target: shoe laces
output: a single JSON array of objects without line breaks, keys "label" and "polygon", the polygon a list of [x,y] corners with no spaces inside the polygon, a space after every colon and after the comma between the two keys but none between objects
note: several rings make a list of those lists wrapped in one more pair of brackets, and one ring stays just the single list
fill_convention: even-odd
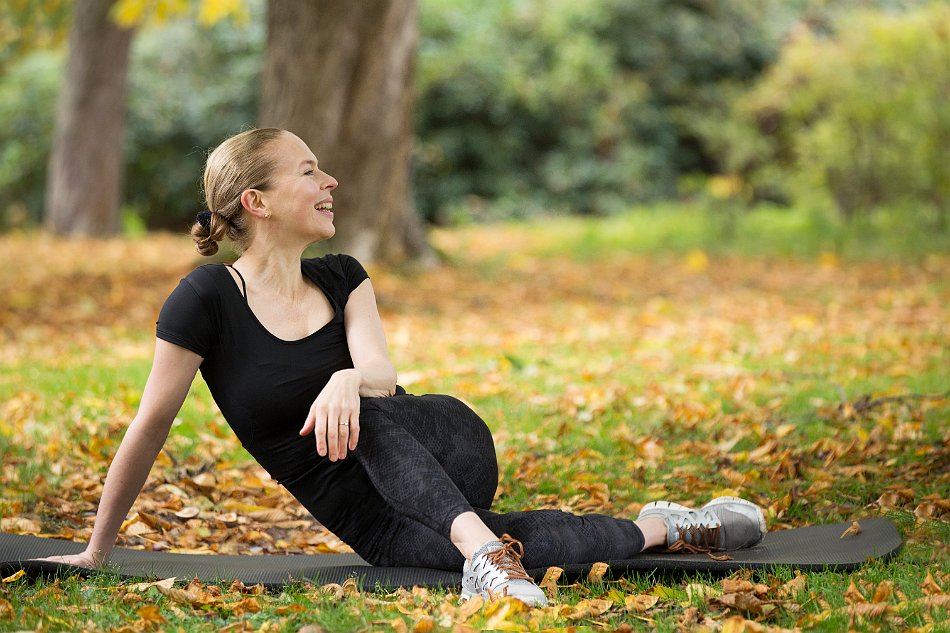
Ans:
[{"label": "shoe laces", "polygon": [[673,524],[678,535],[677,539],[667,547],[667,551],[673,553],[686,553],[695,554],[704,553],[716,560],[731,560],[730,555],[713,555],[712,550],[718,546],[722,526],[720,521],[714,516],[707,512],[693,514],[696,520],[683,519]]},{"label": "shoe laces", "polygon": [[[507,580],[532,580],[525,570],[521,562],[523,555],[523,546],[521,542],[504,533],[500,539],[502,546],[484,554],[484,558],[507,577]],[[479,578],[480,584],[492,571],[488,570]]]}]

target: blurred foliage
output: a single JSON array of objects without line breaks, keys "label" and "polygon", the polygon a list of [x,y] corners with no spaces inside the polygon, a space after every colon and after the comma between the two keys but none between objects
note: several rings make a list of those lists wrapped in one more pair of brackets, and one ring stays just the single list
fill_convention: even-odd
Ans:
[{"label": "blurred foliage", "polygon": [[546,2],[427,0],[423,8],[417,116],[418,138],[415,186],[420,209],[429,220],[454,220],[458,214],[523,215],[535,208],[590,213],[614,211],[636,201],[675,194],[679,174],[693,170],[708,171],[714,160],[706,151],[696,130],[696,121],[721,117],[735,88],[755,78],[777,51],[776,14],[784,14],[777,2],[728,0],[713,3],[684,0],[655,0],[633,3],[623,0],[583,3],[560,0]]},{"label": "blurred foliage", "polygon": [[[744,201],[835,203],[848,215],[887,205],[946,208],[950,178],[940,152],[947,146],[950,113],[938,98],[948,92],[947,6],[922,7],[918,0],[723,0],[715,3],[696,0],[603,0],[596,3],[526,0],[422,0],[417,93],[414,187],[419,210],[432,223],[533,215],[536,211],[600,214],[626,209],[639,202],[696,194],[734,220]],[[185,228],[202,203],[199,178],[206,151],[224,137],[255,124],[264,39],[264,0],[119,0],[116,19],[142,25],[133,46],[129,84],[124,217],[154,227]],[[0,219],[7,226],[39,221],[62,55],[54,44],[69,2],[53,0],[38,4],[12,0],[0,10],[0,38],[19,19],[25,34],[43,32],[51,52],[9,47],[2,38],[0,89],[0,186],[6,195]],[[62,8],[45,22],[29,11],[42,5]]]},{"label": "blurred foliage", "polygon": [[258,98],[259,75],[263,57],[264,21],[261,16],[240,27],[224,22],[198,32],[188,20],[177,20],[156,28],[143,30],[135,44],[129,87],[129,117],[127,135],[126,201],[153,227],[160,226],[179,229],[189,226],[203,205],[200,180],[207,150],[231,134],[255,126]]},{"label": "blurred foliage", "polygon": [[32,51],[53,49],[61,45],[65,39],[67,33],[73,0],[3,0],[0,4],[0,73],[4,72],[9,66]]},{"label": "blurred foliage", "polygon": [[824,35],[803,25],[793,35],[778,60],[755,89],[738,101],[731,126],[719,131],[728,170],[742,175],[754,197],[833,204],[847,220],[884,207],[900,208],[915,215],[944,221],[950,206],[950,161],[946,160],[950,139],[950,6],[941,2],[900,13],[862,10],[839,16],[836,29]]}]

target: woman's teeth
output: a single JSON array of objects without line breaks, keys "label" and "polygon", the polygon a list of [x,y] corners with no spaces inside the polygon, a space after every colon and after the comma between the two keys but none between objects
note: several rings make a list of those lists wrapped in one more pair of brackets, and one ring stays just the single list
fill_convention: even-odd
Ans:
[{"label": "woman's teeth", "polygon": [[317,210],[325,210],[329,211],[332,210],[332,202],[325,202],[323,203],[319,203],[313,206]]}]

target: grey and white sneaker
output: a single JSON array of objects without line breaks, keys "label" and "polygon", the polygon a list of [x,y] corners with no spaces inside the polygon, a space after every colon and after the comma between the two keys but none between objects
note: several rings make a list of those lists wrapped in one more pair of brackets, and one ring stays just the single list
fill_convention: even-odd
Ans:
[{"label": "grey and white sneaker", "polygon": [[521,561],[523,554],[523,545],[506,534],[496,541],[491,541],[482,546],[463,567],[461,600],[467,600],[478,594],[488,601],[506,596],[516,598],[531,606],[546,606],[547,602],[546,596],[525,571]]},{"label": "grey and white sneaker", "polygon": [[668,531],[668,546],[672,548],[681,540],[689,548],[717,550],[732,550],[750,547],[758,543],[767,531],[764,515],[760,507],[752,502],[736,497],[719,497],[711,501],[698,510],[667,501],[652,502],[642,508],[637,520],[653,517],[661,518],[666,522]]}]

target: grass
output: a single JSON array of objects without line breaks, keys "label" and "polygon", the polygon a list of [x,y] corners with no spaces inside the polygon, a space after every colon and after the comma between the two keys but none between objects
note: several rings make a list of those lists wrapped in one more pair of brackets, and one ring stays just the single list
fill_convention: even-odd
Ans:
[{"label": "grass", "polygon": [[[928,577],[950,590],[950,515],[941,509],[950,488],[947,390],[950,386],[950,263],[945,237],[908,229],[902,237],[874,226],[844,228],[815,214],[764,209],[729,221],[694,207],[659,207],[628,215],[595,220],[562,218],[438,231],[432,238],[448,262],[437,270],[370,267],[394,360],[409,392],[448,392],[473,404],[495,433],[502,477],[495,508],[559,507],[633,517],[642,504],[661,497],[696,504],[718,494],[739,493],[766,506],[770,530],[886,514],[899,525],[907,544],[895,562],[869,564],[854,574],[807,573],[802,588],[784,590],[796,578],[788,568],[732,576],[768,587],[761,596],[778,606],[767,615],[727,608],[715,599],[724,587],[722,578],[640,575],[559,586],[557,606],[524,613],[502,602],[465,616],[445,591],[380,594],[298,584],[274,595],[217,587],[194,587],[191,599],[153,587],[140,591],[112,576],[0,583],[0,630],[298,630],[309,624],[329,631],[565,628],[671,630],[729,627],[840,630],[948,630],[946,606],[927,607]],[[0,238],[0,264],[13,271],[21,261],[37,262],[14,279],[0,280],[0,291],[17,299],[0,310],[0,451],[3,455],[0,518],[6,531],[37,531],[81,540],[88,536],[102,476],[137,403],[149,367],[154,316],[171,287],[196,263],[184,239],[159,235],[89,245],[25,235]],[[198,379],[136,509],[160,514],[176,526],[168,534],[121,534],[120,545],[143,546],[160,538],[187,549],[232,544],[209,526],[228,500],[294,506],[272,481],[247,489],[248,460]],[[217,502],[203,498],[201,516],[184,522],[163,508],[162,483],[177,485],[210,467],[223,491]],[[234,532],[264,531],[274,539],[236,545],[312,552],[274,524],[254,520]],[[856,616],[852,584],[870,605],[876,594],[886,607],[880,615]],[[627,596],[654,595],[658,602],[641,613],[624,607]],[[68,276],[61,262],[83,258],[83,271]],[[861,396],[891,399],[861,411]]]}]

